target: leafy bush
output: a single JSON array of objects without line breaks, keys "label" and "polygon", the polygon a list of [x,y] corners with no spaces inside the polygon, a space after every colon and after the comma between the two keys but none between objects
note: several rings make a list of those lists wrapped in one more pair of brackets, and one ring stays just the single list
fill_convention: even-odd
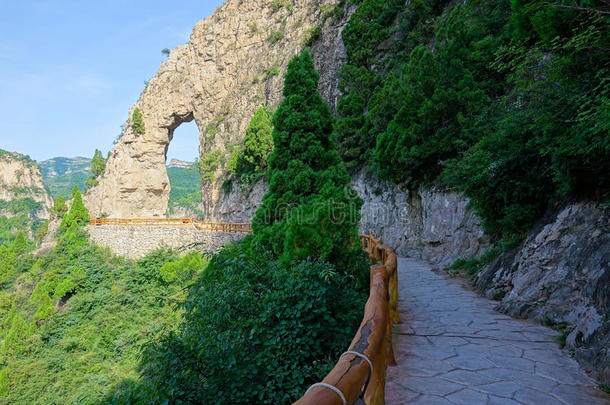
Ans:
[{"label": "leafy bush", "polygon": [[320,26],[317,25],[307,30],[303,39],[303,44],[306,46],[312,46],[320,37],[322,32]]},{"label": "leafy bush", "polygon": [[[137,401],[158,403],[163,401],[191,403],[273,404],[290,403],[303,394],[303,388],[320,379],[332,368],[337,354],[348,345],[361,318],[364,295],[346,287],[354,282],[346,276],[339,275],[331,265],[306,261],[288,265],[275,261],[272,252],[266,252],[259,247],[247,246],[252,242],[246,241],[215,256],[198,283],[191,291],[184,305],[185,314],[184,321],[176,333],[169,333],[158,342],[151,342],[144,353],[144,381],[139,387],[130,386],[127,393],[120,393],[114,399],[132,397]],[[257,254],[248,253],[252,248]]]},{"label": "leafy bush", "polygon": [[216,177],[215,178],[215,173],[220,163],[221,150],[217,150],[212,152],[203,154],[199,162],[199,168],[201,176],[201,181],[214,181]]},{"label": "leafy bush", "polygon": [[68,212],[68,208],[66,204],[65,199],[60,196],[56,198],[53,208],[53,212],[57,217],[62,218]]},{"label": "leafy bush", "polygon": [[145,132],[145,128],[142,114],[139,108],[136,108],[133,113],[132,116],[132,128],[135,134],[144,134]]},{"label": "leafy bush", "polygon": [[[0,360],[3,366],[0,375],[0,403],[95,403],[118,386],[124,378],[137,379],[138,349],[147,339],[154,339],[161,329],[178,324],[179,316],[172,307],[185,299],[184,284],[163,282],[159,271],[165,263],[178,260],[176,253],[165,249],[154,252],[138,262],[114,257],[106,250],[90,245],[83,229],[72,226],[62,235],[55,248],[39,259],[32,259],[28,250],[24,251],[24,241],[20,236],[9,246],[0,246],[0,262],[10,257],[13,275],[5,283],[6,288],[0,295]],[[189,270],[175,269],[186,284],[198,275]],[[189,281],[186,274],[193,275]]]},{"label": "leafy bush", "polygon": [[200,253],[195,252],[187,255],[176,261],[168,262],[161,266],[159,270],[162,280],[167,283],[172,283],[176,282],[181,283],[191,279],[194,274],[202,270],[204,265],[204,261]]},{"label": "leafy bush", "polygon": [[520,239],[547,208],[550,202],[567,194],[583,198],[599,198],[610,190],[610,156],[608,92],[608,19],[602,8],[584,1],[579,7],[566,7],[563,1],[483,1],[460,3],[439,0],[430,2],[412,1],[406,6],[400,1],[362,0],[342,33],[348,58],[340,73],[340,86],[344,93],[338,104],[338,118],[335,129],[340,151],[350,170],[373,165],[379,177],[413,188],[424,187],[441,182],[467,194],[490,235],[510,242]]}]

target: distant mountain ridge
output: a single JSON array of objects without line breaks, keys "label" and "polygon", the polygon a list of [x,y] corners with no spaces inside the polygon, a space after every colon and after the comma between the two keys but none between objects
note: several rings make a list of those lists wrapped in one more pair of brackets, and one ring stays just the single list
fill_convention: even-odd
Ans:
[{"label": "distant mountain ridge", "polygon": [[83,157],[58,157],[38,162],[41,168],[43,177],[45,182],[49,188],[54,198],[61,196],[65,198],[69,196],[75,184],[83,191],[85,187],[84,182],[91,173],[90,168],[90,159]]},{"label": "distant mountain ridge", "polygon": [[167,166],[169,168],[185,168],[187,169],[193,167],[194,163],[194,162],[185,161],[177,159],[171,159],[171,160]]}]

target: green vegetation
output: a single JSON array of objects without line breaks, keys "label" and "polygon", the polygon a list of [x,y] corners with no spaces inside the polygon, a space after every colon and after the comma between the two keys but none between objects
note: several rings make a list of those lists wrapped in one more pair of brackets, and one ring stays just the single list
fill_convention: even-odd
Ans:
[{"label": "green vegetation", "polygon": [[279,30],[272,30],[269,35],[268,37],[268,41],[272,44],[274,44],[284,38],[284,34],[283,31]]},{"label": "green vegetation", "polygon": [[322,32],[320,26],[317,25],[307,30],[305,35],[303,39],[303,44],[306,46],[312,46],[314,42],[318,40],[320,37]]},{"label": "green vegetation", "polygon": [[69,213],[64,216],[60,225],[60,232],[64,233],[72,229],[77,229],[86,225],[89,223],[90,218],[87,210],[83,203],[80,191],[77,186],[75,186],[72,195],[72,202]]},{"label": "green vegetation", "polygon": [[112,256],[108,251],[89,244],[85,232],[79,224],[87,215],[78,203],[78,193],[75,189],[75,202],[64,220],[72,222],[60,236],[57,246],[45,256],[37,259],[31,255],[32,246],[22,233],[16,233],[12,242],[4,241],[0,247],[0,282],[3,288],[0,294],[0,403],[97,403],[127,380],[137,380],[140,346],[156,338],[162,330],[173,328],[180,320],[180,311],[176,311],[176,305],[186,298],[185,288],[199,275],[208,261],[195,252],[180,259],[172,250],[159,250],[138,261],[125,260]]},{"label": "green vegetation", "polygon": [[199,173],[195,166],[191,168],[168,167],[167,171],[171,187],[168,208],[171,215],[179,207],[183,207],[190,210],[199,216],[203,216],[203,213],[199,211],[199,206],[202,202],[201,187],[201,178]]},{"label": "green vegetation", "polygon": [[270,191],[264,198],[253,220],[253,229],[261,243],[268,247],[278,256],[289,259],[310,257],[317,260],[328,261],[342,268],[349,268],[347,260],[355,255],[353,245],[356,237],[361,201],[351,197],[347,191],[350,178],[331,140],[333,119],[328,106],[317,92],[318,74],[315,70],[310,54],[305,51],[290,62],[284,85],[284,99],[274,116],[273,142],[274,148],[269,160]]},{"label": "green vegetation", "polygon": [[57,216],[55,217],[63,218],[66,213],[68,212],[68,208],[65,201],[63,197],[59,196],[55,201],[52,211],[53,211],[53,215]]},{"label": "green vegetation", "polygon": [[342,156],[351,170],[368,165],[382,178],[412,188],[441,184],[466,193],[490,236],[509,242],[518,241],[554,200],[564,195],[585,197],[603,194],[609,190],[610,158],[608,91],[608,16],[599,11],[604,7],[595,1],[578,1],[582,9],[566,7],[563,1],[501,1],[481,0],[464,4],[446,1],[411,2],[407,8],[402,1],[362,0],[342,34],[348,58],[341,71],[341,87],[346,93],[339,102],[336,135]]},{"label": "green vegetation", "polygon": [[220,150],[215,150],[215,151],[203,154],[198,164],[201,177],[201,181],[205,181],[210,182],[215,180],[215,173],[218,168],[220,164],[221,152]]},{"label": "green vegetation", "polygon": [[0,150],[0,160],[11,161],[19,161],[25,163],[26,163],[27,166],[31,166],[35,164],[35,163],[28,155],[24,155],[16,152],[12,152],[1,149]]},{"label": "green vegetation", "polygon": [[246,135],[241,146],[233,149],[227,170],[246,187],[254,183],[266,173],[268,159],[273,149],[273,139],[272,135],[273,127],[272,121],[273,113],[266,107],[260,107],[252,118],[246,131]]},{"label": "green vegetation", "polygon": [[9,201],[4,200],[0,200],[0,212],[3,211],[7,212],[11,214],[22,214],[28,217],[34,217],[37,213],[42,207],[41,203],[37,202],[29,197],[27,198],[14,199]]},{"label": "green vegetation", "polygon": [[107,159],[103,157],[102,152],[96,148],[93,158],[91,159],[90,168],[92,175],[88,177],[84,184],[88,187],[92,187],[98,184],[98,178],[104,175]]},{"label": "green vegetation", "polygon": [[36,234],[43,224],[43,221],[34,218],[37,213],[41,208],[41,204],[35,201],[31,198],[25,198],[8,201],[0,200],[0,213],[10,214],[10,219],[8,216],[0,215],[0,245],[11,245],[21,230],[22,231],[31,234]]},{"label": "green vegetation", "polygon": [[[329,109],[316,91],[318,76],[309,53],[305,52],[291,60],[285,79],[284,99],[274,117],[273,139],[275,147],[269,160],[270,190],[257,214],[254,232],[237,245],[227,247],[212,259],[182,305],[184,315],[178,329],[168,328],[159,340],[152,340],[143,348],[140,380],[127,379],[120,389],[106,399],[114,403],[179,403],[284,404],[296,400],[308,385],[321,379],[332,367],[338,355],[348,345],[361,318],[368,284],[366,260],[356,245],[359,200],[347,200],[344,192],[350,178],[331,142],[332,120]],[[164,280],[180,279],[186,270],[179,272],[175,268],[187,269],[198,260],[186,256],[180,264],[163,265],[160,272]],[[269,130],[267,110],[262,108],[250,128],[250,134]],[[283,214],[301,212],[305,220],[300,224],[295,217],[274,215],[283,201],[293,209]],[[291,244],[279,244],[275,233],[284,234]],[[327,209],[329,202],[336,201],[333,222]]]},{"label": "green vegetation", "polygon": [[277,12],[279,10],[284,7],[286,7],[289,12],[292,11],[293,7],[291,1],[289,0],[272,0],[270,1],[270,5],[271,7],[273,12]]},{"label": "green vegetation", "polygon": [[66,158],[59,157],[39,162],[38,163],[41,169],[44,181],[54,199],[60,196],[65,199],[69,197],[74,186],[76,185],[83,190],[86,188],[85,182],[92,174],[89,169],[91,160],[83,157]]},{"label": "green vegetation", "polygon": [[139,108],[137,108],[133,111],[132,118],[132,128],[135,134],[144,134],[145,132],[145,128],[142,114]]}]

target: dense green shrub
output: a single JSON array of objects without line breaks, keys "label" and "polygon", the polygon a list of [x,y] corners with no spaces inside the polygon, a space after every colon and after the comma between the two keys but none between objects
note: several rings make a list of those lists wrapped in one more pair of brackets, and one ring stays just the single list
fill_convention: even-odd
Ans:
[{"label": "dense green shrub", "polygon": [[60,232],[64,232],[71,228],[76,227],[82,227],[88,224],[90,218],[87,210],[83,203],[80,191],[76,185],[73,190],[73,195],[72,202],[69,213],[63,217],[60,227]]},{"label": "dense green shrub", "polygon": [[441,1],[386,2],[375,0],[362,0],[342,33],[348,56],[340,74],[344,96],[339,100],[336,133],[341,153],[350,168],[373,166],[380,177],[413,188],[441,183],[465,192],[491,235],[512,242],[519,239],[543,213],[551,201],[566,195],[582,198],[600,197],[610,189],[610,158],[608,76],[610,67],[607,5],[594,1],[579,1],[574,4],[556,0],[447,2]]},{"label": "dense green shrub", "polygon": [[204,261],[200,253],[194,252],[184,256],[184,257],[178,260],[165,263],[159,268],[160,275],[163,281],[167,283],[175,283],[173,282],[183,283],[192,278],[192,276],[203,269]]},{"label": "dense green shrub", "polygon": [[273,114],[271,110],[266,107],[260,107],[252,118],[246,131],[246,135],[241,146],[233,151],[229,165],[228,172],[233,172],[235,177],[239,179],[243,185],[247,186],[252,184],[262,176],[263,176],[267,168],[268,163],[268,159],[273,149],[273,140],[272,136],[273,126],[272,122]]},{"label": "dense green shrub", "polygon": [[214,181],[216,177],[215,178],[215,173],[218,168],[220,164],[221,151],[219,149],[215,151],[203,154],[199,162],[199,168],[201,176],[201,181]]},{"label": "dense green shrub", "polygon": [[185,269],[174,267],[174,273],[182,277],[182,284],[163,282],[160,269],[168,262],[180,261],[176,253],[168,250],[159,250],[136,262],[115,257],[106,250],[90,245],[84,230],[72,225],[61,237],[56,247],[39,259],[31,259],[27,240],[18,235],[9,246],[0,246],[0,268],[9,258],[12,276],[4,283],[0,298],[0,359],[2,366],[0,373],[0,403],[95,403],[113,390],[126,379],[137,379],[138,349],[146,340],[155,339],[160,330],[178,324],[179,314],[172,308],[186,298],[185,284],[193,280],[204,265],[204,260],[194,273],[192,265]]},{"label": "dense green shrub", "polygon": [[53,208],[53,214],[55,215],[59,218],[63,218],[64,215],[68,212],[68,208],[66,204],[65,199],[61,196],[60,196],[56,198]]},{"label": "dense green shrub", "polygon": [[314,260],[329,261],[341,269],[349,269],[351,258],[360,256],[356,249],[357,227],[361,202],[349,189],[350,178],[331,138],[333,120],[328,106],[317,92],[319,76],[314,67],[312,58],[306,50],[289,62],[284,85],[284,99],[274,116],[273,142],[274,148],[269,158],[269,169],[270,187],[253,219],[253,230],[258,241],[269,248],[279,257],[289,260],[310,258]]},{"label": "dense green shrub", "polygon": [[168,334],[158,342],[151,342],[144,353],[144,379],[142,384],[128,387],[127,392],[119,393],[114,397],[121,402],[128,396],[141,403],[160,403],[168,399],[170,403],[241,404],[287,404],[297,399],[308,385],[321,379],[332,367],[337,356],[348,344],[362,316],[363,295],[345,286],[354,283],[347,276],[341,275],[328,264],[306,261],[289,265],[275,260],[273,253],[251,245],[248,240],[236,247],[226,248],[214,258],[184,304],[185,318],[178,332]]},{"label": "dense green shrub", "polygon": [[[398,79],[403,90],[399,92],[397,111],[385,130],[377,139],[375,159],[381,177],[416,188],[422,185],[428,185],[439,176],[444,161],[457,156],[465,151],[476,142],[472,129],[473,121],[490,102],[490,93],[494,88],[493,84],[485,81],[489,78],[496,79],[488,65],[501,41],[502,33],[497,31],[507,14],[507,7],[496,7],[484,16],[473,16],[477,11],[456,5],[444,19],[444,24],[437,32],[433,51],[424,45],[417,46],[410,55],[409,61],[401,71]],[[491,31],[494,35],[493,39],[489,37]]]},{"label": "dense green shrub", "polygon": [[145,132],[145,128],[142,114],[139,108],[137,108],[133,111],[132,118],[132,128],[135,134],[144,134]]}]

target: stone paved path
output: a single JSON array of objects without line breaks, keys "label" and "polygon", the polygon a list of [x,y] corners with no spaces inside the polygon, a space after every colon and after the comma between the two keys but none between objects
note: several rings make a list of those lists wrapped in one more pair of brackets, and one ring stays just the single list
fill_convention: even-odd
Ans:
[{"label": "stone paved path", "polygon": [[386,405],[413,404],[533,404],[537,405],[556,404],[585,405],[610,404],[610,397],[598,389],[594,381],[588,377],[575,361],[562,352],[555,340],[556,331],[525,321],[513,319],[494,310],[495,303],[464,288],[459,280],[446,278],[434,272],[422,261],[400,258],[399,263],[399,307],[402,323],[394,327],[394,347],[398,366],[389,368],[386,392]]}]

